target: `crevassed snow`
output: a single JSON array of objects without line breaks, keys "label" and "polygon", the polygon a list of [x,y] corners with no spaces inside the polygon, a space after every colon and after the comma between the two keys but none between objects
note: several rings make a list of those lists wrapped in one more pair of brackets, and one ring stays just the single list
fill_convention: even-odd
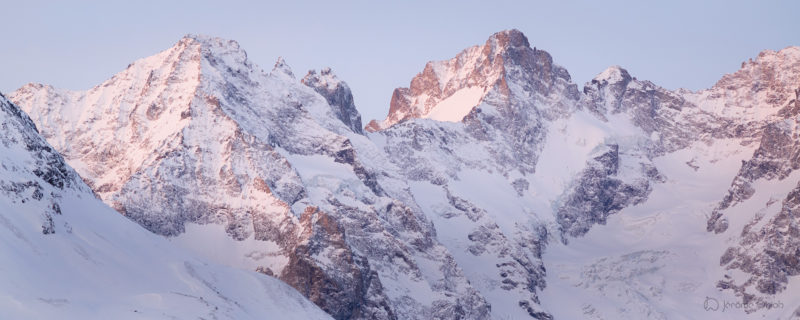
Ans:
[{"label": "crevassed snow", "polygon": [[423,118],[427,118],[440,121],[458,122],[462,120],[473,108],[479,104],[482,97],[485,92],[484,88],[478,87],[468,87],[457,91],[445,99],[436,104]]},{"label": "crevassed snow", "polygon": [[[584,237],[572,239],[569,246],[552,242],[543,257],[547,270],[547,287],[541,294],[542,305],[558,319],[686,319],[783,318],[792,313],[799,300],[790,293],[792,286],[775,298],[785,305],[786,309],[760,310],[755,314],[747,314],[741,309],[705,310],[704,303],[709,298],[721,303],[742,301],[729,290],[720,291],[715,284],[726,271],[719,266],[719,256],[735,239],[724,234],[716,235],[705,230],[708,215],[725,193],[732,177],[736,174],[742,161],[752,155],[753,147],[744,148],[735,140],[719,140],[710,146],[700,142],[689,148],[655,159],[658,169],[669,179],[664,184],[654,184],[654,190],[645,203],[627,208],[610,217],[607,224],[593,227]],[[759,196],[755,196],[736,208],[743,220],[753,216],[745,214],[748,203],[763,206],[767,199]],[[757,190],[791,189],[786,182],[770,182],[770,186],[758,186]],[[731,229],[740,228],[744,222],[733,219]],[[699,167],[696,171],[686,164],[687,160]],[[797,181],[798,174],[785,180]]]}]

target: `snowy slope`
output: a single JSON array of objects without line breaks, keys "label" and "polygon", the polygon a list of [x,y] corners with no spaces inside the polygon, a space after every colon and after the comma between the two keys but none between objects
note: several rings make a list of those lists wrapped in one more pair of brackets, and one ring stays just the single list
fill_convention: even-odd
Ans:
[{"label": "snowy slope", "polygon": [[467,88],[461,89],[438,103],[431,109],[431,111],[421,117],[441,121],[460,122],[472,109],[480,103],[480,100],[484,94],[484,89],[477,87],[471,87]]},{"label": "snowy slope", "polygon": [[284,319],[328,319],[328,315],[287,285],[271,277],[210,263],[175,247],[165,239],[149,232],[119,214],[95,198],[91,191],[53,149],[39,136],[33,123],[23,112],[0,95],[1,148],[0,189],[0,235],[2,246],[0,253],[0,309],[4,319],[99,319],[103,318],[128,319],[214,318],[223,319],[262,319],[278,315]]}]

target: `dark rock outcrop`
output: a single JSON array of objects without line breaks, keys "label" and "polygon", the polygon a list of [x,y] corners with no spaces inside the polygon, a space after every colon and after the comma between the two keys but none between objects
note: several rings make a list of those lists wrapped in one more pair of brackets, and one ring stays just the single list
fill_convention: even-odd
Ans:
[{"label": "dark rock outcrop", "polygon": [[338,79],[329,67],[317,72],[312,70],[300,81],[304,84],[312,88],[326,99],[328,103],[332,108],[334,116],[340,120],[355,133],[363,134],[361,116],[355,106],[352,93],[350,89],[346,83]]}]

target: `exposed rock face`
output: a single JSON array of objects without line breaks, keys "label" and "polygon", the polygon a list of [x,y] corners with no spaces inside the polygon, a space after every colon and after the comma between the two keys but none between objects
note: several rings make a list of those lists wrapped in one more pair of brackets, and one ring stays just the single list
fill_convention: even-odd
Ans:
[{"label": "exposed rock face", "polygon": [[[289,257],[289,262],[279,277],[294,287],[337,319],[367,318],[376,319],[396,319],[388,300],[385,296],[377,273],[371,270],[367,260],[353,253],[346,243],[344,231],[333,218],[314,207],[308,207],[300,218],[301,232],[301,242]],[[309,258],[325,253],[330,252],[327,257],[331,259],[331,263],[322,267]]]},{"label": "exposed rock face", "polygon": [[797,139],[798,131],[798,121],[797,117],[800,113],[800,100],[796,97],[779,110],[776,115],[778,119],[765,125],[760,133],[759,145],[751,159],[743,163],[738,175],[734,179],[728,193],[715,210],[708,223],[708,230],[718,233],[723,232],[728,228],[727,219],[723,217],[723,211],[741,202],[749,199],[754,193],[753,183],[759,179],[771,180],[775,179],[782,180],[788,177],[791,172],[800,168],[800,143]]},{"label": "exposed rock face", "polygon": [[312,88],[326,99],[329,105],[334,108],[334,115],[353,131],[357,133],[363,133],[361,117],[355,106],[352,94],[346,83],[338,79],[332,72],[330,68],[325,68],[318,73],[312,70],[302,79],[302,83]]},{"label": "exposed rock face", "polygon": [[[726,195],[714,210],[708,222],[707,229],[716,233],[735,232],[739,229],[730,230],[730,219],[747,220],[737,244],[728,248],[720,259],[720,265],[729,270],[735,270],[745,273],[745,278],[727,275],[717,284],[720,288],[733,290],[748,307],[747,312],[753,312],[774,302],[771,296],[785,290],[790,277],[798,275],[796,259],[799,255],[795,214],[798,209],[798,187],[794,187],[782,200],[778,198],[780,187],[763,186],[757,188],[757,183],[791,183],[796,170],[800,168],[800,144],[797,139],[800,128],[800,90],[795,89],[794,99],[790,99],[774,114],[764,116],[755,130],[760,137],[758,147],[749,160],[743,162]],[[755,102],[770,107],[775,101],[785,99],[786,86],[800,88],[800,77],[793,82],[781,83],[785,73],[776,74],[769,64],[765,67],[767,74],[756,79],[773,84],[763,88],[753,88],[757,91],[770,91],[764,95],[765,100]],[[770,194],[771,189],[775,190],[765,205],[755,213],[743,212],[738,208],[742,203],[754,201],[753,196],[758,192]],[[759,55],[759,60],[769,57],[784,57],[795,48],[788,48],[778,53],[768,52]],[[745,66],[745,70],[755,68],[752,62]],[[745,217],[737,217],[732,214],[752,214]],[[778,60],[786,65],[786,60]],[[795,59],[800,59],[799,53]]]},{"label": "exposed rock face", "polygon": [[781,128],[776,124],[770,124],[764,130],[761,144],[751,159],[743,163],[739,173],[735,178],[728,193],[715,210],[708,224],[708,230],[718,233],[726,231],[728,227],[728,223],[721,212],[749,198],[756,192],[752,183],[759,179],[784,179],[794,170],[800,167],[800,163],[795,159],[798,149],[793,133],[794,129]]},{"label": "exposed rock face", "polygon": [[[592,99],[589,108],[599,113],[610,110],[631,115],[636,125],[649,133],[657,133],[658,140],[651,151],[654,156],[683,148],[697,140],[712,141],[716,139],[740,139],[742,144],[759,143],[752,159],[744,162],[728,193],[712,213],[707,226],[708,230],[720,233],[728,229],[729,223],[723,212],[751,198],[756,191],[753,184],[760,179],[786,179],[797,166],[796,119],[797,99],[790,96],[800,82],[797,63],[800,59],[798,48],[788,48],[778,52],[764,51],[758,59],[744,64],[741,70],[720,80],[714,88],[696,93],[680,91],[653,90],[653,85],[647,82],[638,84],[624,69],[612,68],[603,73],[605,79],[595,80],[583,90]],[[728,274],[720,282],[719,287],[732,289],[743,298],[743,302],[756,306],[768,305],[769,297],[754,295],[750,287],[755,286],[759,292],[773,294],[779,291],[789,272],[775,272],[775,268],[766,268],[768,262],[782,270],[791,269],[778,261],[766,258],[780,252],[794,254],[790,245],[770,246],[781,242],[769,236],[778,237],[774,223],[787,220],[778,216],[768,220],[761,211],[744,227],[739,245],[728,249],[720,260],[727,269],[737,269],[753,276],[743,279]],[[584,196],[594,194],[583,190],[577,194]],[[753,230],[758,225],[762,225],[762,230]],[[765,286],[779,290],[765,290]],[[599,212],[594,208],[586,212]],[[767,209],[778,204],[768,204]]]},{"label": "exposed rock face", "polygon": [[[650,182],[663,180],[654,166],[642,163],[640,170],[641,178],[631,181],[625,181],[617,177],[619,173],[619,145],[609,145],[608,151],[590,160],[590,162],[577,179],[575,187],[567,192],[567,198],[558,210],[557,219],[565,236],[575,237],[584,235],[595,224],[605,224],[608,216],[621,210],[626,207],[645,201],[651,190]],[[562,241],[567,242],[567,238],[562,236]]]},{"label": "exposed rock face", "polygon": [[[60,202],[63,192],[77,192],[91,195],[91,190],[81,181],[77,173],[68,167],[62,156],[47,143],[40,135],[33,121],[18,107],[6,99],[4,95],[0,94],[0,128],[2,135],[2,148],[4,153],[0,178],[0,191],[3,197],[14,203],[19,202],[23,204],[27,202],[33,202],[42,208],[39,219],[41,227],[41,233],[45,235],[52,235],[65,229],[60,225],[56,226],[56,221],[62,222],[60,218],[54,221],[54,217],[62,214]],[[3,217],[6,227],[11,228],[8,221]]]},{"label": "exposed rock face", "polygon": [[727,249],[720,259],[720,264],[729,270],[736,270],[747,274],[745,278],[736,278],[726,275],[718,284],[719,288],[733,290],[737,295],[741,296],[744,304],[748,305],[747,312],[755,311],[775,301],[769,297],[785,290],[790,277],[800,275],[800,230],[796,213],[800,208],[800,185],[794,189],[781,201],[774,201],[768,204],[764,211],[780,211],[771,218],[765,217],[765,212],[757,213],[754,219],[746,225],[742,232],[742,236],[737,245]]},{"label": "exposed rock face", "polygon": [[[67,166],[61,155],[52,148],[40,135],[34,123],[27,114],[26,114],[15,105],[8,101],[5,96],[0,93],[0,109],[4,114],[2,127],[5,131],[3,135],[3,145],[8,148],[13,144],[21,144],[31,157],[33,169],[32,173],[53,187],[60,189],[69,188],[77,188],[81,190],[87,190],[79,180],[78,175]],[[41,190],[33,193],[34,197],[41,199]],[[34,186],[39,184],[33,181],[24,184]]]},{"label": "exposed rock face", "polygon": [[[153,57],[135,62],[126,70],[87,92],[68,92],[41,85],[28,85],[15,92],[14,98],[35,114],[46,137],[59,137],[52,142],[81,172],[83,177],[101,198],[122,213],[155,233],[173,236],[182,233],[186,222],[208,223],[218,221],[224,222],[228,233],[236,239],[245,239],[251,234],[249,210],[258,215],[269,215],[275,224],[290,217],[288,204],[302,199],[302,184],[297,176],[291,174],[291,168],[273,148],[236,124],[232,116],[223,109],[227,101],[243,102],[254,97],[239,83],[223,82],[200,72],[203,67],[216,69],[223,61],[210,50],[224,50],[225,57],[244,63],[239,70],[220,65],[223,75],[248,74],[245,56],[235,43],[187,37],[180,41],[176,46]],[[238,205],[227,201],[228,196],[259,203],[256,207]],[[256,177],[268,182],[271,193],[256,185]],[[255,165],[246,159],[273,159],[265,165]]]}]

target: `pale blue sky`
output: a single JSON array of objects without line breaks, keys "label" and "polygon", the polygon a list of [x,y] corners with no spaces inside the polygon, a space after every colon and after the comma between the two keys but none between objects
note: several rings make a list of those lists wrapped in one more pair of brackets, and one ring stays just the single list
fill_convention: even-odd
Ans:
[{"label": "pale blue sky", "polygon": [[269,71],[278,56],[283,56],[299,78],[309,69],[329,66],[353,88],[357,106],[366,120],[385,117],[393,88],[407,85],[429,60],[448,59],[466,47],[484,42],[490,34],[504,29],[517,28],[527,35],[532,46],[549,51],[557,63],[567,68],[579,87],[610,65],[622,65],[635,76],[669,88],[701,89],[711,86],[724,74],[736,71],[742,62],[757,55],[763,49],[777,49],[800,44],[800,1],[664,1],[660,5],[646,1],[434,1],[293,1],[269,2],[228,1],[60,1],[0,0],[0,25],[3,43],[0,47],[0,91],[9,92],[28,82],[39,82],[70,89],[88,89],[122,70],[131,62],[170,47],[186,33],[207,34],[237,40],[256,64]]}]

